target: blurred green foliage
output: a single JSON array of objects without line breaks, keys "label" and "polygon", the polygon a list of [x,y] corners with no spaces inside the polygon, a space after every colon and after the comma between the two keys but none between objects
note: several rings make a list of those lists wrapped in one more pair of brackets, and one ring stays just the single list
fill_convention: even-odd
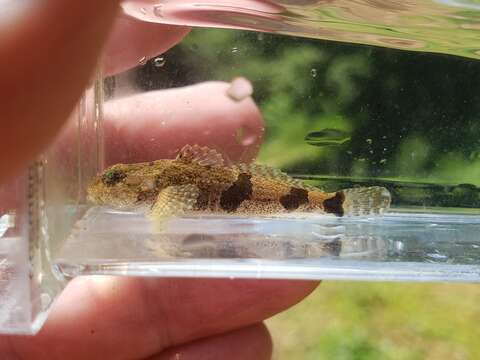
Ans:
[{"label": "blurred green foliage", "polygon": [[[171,87],[212,80],[230,81],[233,77],[244,76],[254,84],[254,97],[263,115],[266,125],[266,138],[258,160],[280,168],[291,173],[323,178],[313,183],[325,187],[352,186],[359,182],[374,184],[393,182],[394,201],[402,204],[478,207],[479,195],[456,198],[452,192],[458,184],[480,185],[480,73],[480,62],[453,56],[418,53],[269,34],[241,31],[206,29],[194,29],[182,43],[165,54],[166,65],[159,70],[152,64],[142,71],[145,79],[159,79],[159,87]],[[351,140],[335,146],[315,146],[304,139],[310,134],[325,129],[339,130],[349,135]],[[347,180],[341,184],[334,180],[325,182],[324,176],[340,176]],[[445,186],[428,188],[425,184]],[[406,199],[401,192],[410,194]]]},{"label": "blurred green foliage", "polygon": [[269,320],[268,324],[274,340],[277,359],[328,360],[426,360],[476,359],[480,358],[480,347],[478,343],[480,332],[477,323],[480,318],[480,308],[478,304],[480,288],[476,285],[343,282],[324,282],[311,296],[290,310]]}]

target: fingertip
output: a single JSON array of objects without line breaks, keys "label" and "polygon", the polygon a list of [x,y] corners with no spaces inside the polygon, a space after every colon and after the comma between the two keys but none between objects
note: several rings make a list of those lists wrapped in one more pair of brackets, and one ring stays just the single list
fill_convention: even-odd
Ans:
[{"label": "fingertip", "polygon": [[163,53],[183,39],[191,29],[186,26],[179,26],[160,24],[140,21],[122,14],[116,20],[104,53],[103,66],[104,75],[107,76],[127,70],[136,66],[141,62]]},{"label": "fingertip", "polygon": [[177,151],[186,144],[195,144],[215,148],[228,157],[231,162],[250,162],[256,157],[263,138],[264,125],[261,113],[253,100],[249,95],[249,80],[241,79],[234,83],[218,82],[207,82],[180,88],[148,92],[108,102],[105,106],[106,132],[106,164],[147,161],[175,157]]}]

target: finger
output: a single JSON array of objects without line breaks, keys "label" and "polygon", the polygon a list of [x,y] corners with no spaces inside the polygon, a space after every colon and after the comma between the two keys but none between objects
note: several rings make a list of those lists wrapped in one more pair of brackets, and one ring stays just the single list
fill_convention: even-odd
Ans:
[{"label": "finger", "polygon": [[231,84],[222,82],[209,82],[182,88],[149,92],[124,98],[106,103],[105,109],[106,129],[105,134],[106,160],[107,164],[149,161],[165,158],[173,158],[181,147],[187,144],[195,144],[212,147],[229,157],[232,162],[250,162],[257,155],[263,136],[264,126],[260,112],[250,96],[249,82],[245,79],[236,79]]},{"label": "finger", "polygon": [[[105,116],[105,146],[106,164],[140,162],[174,157],[179,149],[186,144],[194,144],[205,145],[217,149],[231,162],[251,162],[257,154],[263,137],[264,126],[261,114],[252,99],[248,96],[252,91],[250,83],[244,79],[236,79],[231,84],[220,82],[205,83],[189,87],[143,94],[106,103]],[[77,140],[78,134],[75,127],[71,126],[56,139],[57,156],[55,160],[62,170],[62,177],[73,180],[77,175],[75,163],[78,161],[72,146]],[[18,176],[0,187],[0,214],[16,209],[23,198],[22,191],[25,185],[25,178]]]},{"label": "finger", "polygon": [[8,351],[22,359],[103,359],[107,358],[120,359],[145,358],[173,346],[255,324],[295,304],[311,292],[317,286],[317,282],[301,281],[282,281],[199,279],[169,279],[114,277],[82,277],[73,279],[57,301],[46,323],[39,334],[34,337],[4,337],[3,350],[0,339],[0,350]]},{"label": "finger", "polygon": [[251,326],[237,330],[232,331],[228,333],[206,338],[182,345],[171,348],[160,354],[152,356],[147,360],[171,360],[178,359],[187,360],[191,359],[200,360],[221,360],[225,359],[234,360],[242,360],[246,359],[255,360],[267,360],[271,359],[272,353],[272,341],[269,333],[264,324],[256,324]]},{"label": "finger", "polygon": [[74,1],[50,0],[39,2],[30,2],[29,7],[22,10],[24,15],[15,23],[9,22],[9,31],[0,30],[0,76],[1,80],[0,95],[2,102],[2,120],[0,124],[0,133],[2,137],[0,144],[0,183],[15,171],[25,166],[37,154],[42,150],[58,131],[77,101],[91,76],[103,43],[117,13],[117,0],[100,1],[94,0]]},{"label": "finger", "polygon": [[128,69],[137,66],[142,59],[146,60],[163,53],[180,41],[190,31],[190,27],[180,26],[166,25],[140,21],[121,14],[116,20],[114,28],[108,40],[103,63],[104,65],[104,75],[108,76]]}]

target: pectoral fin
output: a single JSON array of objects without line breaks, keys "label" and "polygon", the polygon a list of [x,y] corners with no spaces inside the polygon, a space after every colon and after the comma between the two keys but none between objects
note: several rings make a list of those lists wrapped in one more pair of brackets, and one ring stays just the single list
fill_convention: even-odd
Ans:
[{"label": "pectoral fin", "polygon": [[199,190],[197,186],[193,184],[186,184],[188,185],[170,186],[162,190],[159,194],[147,217],[154,222],[156,233],[160,230],[164,221],[170,217],[180,215],[187,211],[192,210],[198,198]]}]

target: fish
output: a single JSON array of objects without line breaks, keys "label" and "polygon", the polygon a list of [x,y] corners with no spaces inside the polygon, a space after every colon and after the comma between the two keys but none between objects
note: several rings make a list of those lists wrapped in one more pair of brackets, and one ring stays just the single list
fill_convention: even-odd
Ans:
[{"label": "fish", "polygon": [[300,212],[330,214],[340,217],[345,216],[360,216],[381,214],[388,210],[391,202],[391,195],[386,188],[378,186],[342,189],[335,192],[325,192],[318,188],[304,183],[273,167],[254,163],[250,164],[227,164],[223,156],[214,149],[204,146],[187,144],[179,150],[176,158],[139,163],[112,165],[95,177],[87,189],[88,199],[95,204],[121,210],[136,210],[144,212],[147,217],[153,221],[161,221],[170,217],[188,214],[225,214],[255,216],[270,216]]}]

